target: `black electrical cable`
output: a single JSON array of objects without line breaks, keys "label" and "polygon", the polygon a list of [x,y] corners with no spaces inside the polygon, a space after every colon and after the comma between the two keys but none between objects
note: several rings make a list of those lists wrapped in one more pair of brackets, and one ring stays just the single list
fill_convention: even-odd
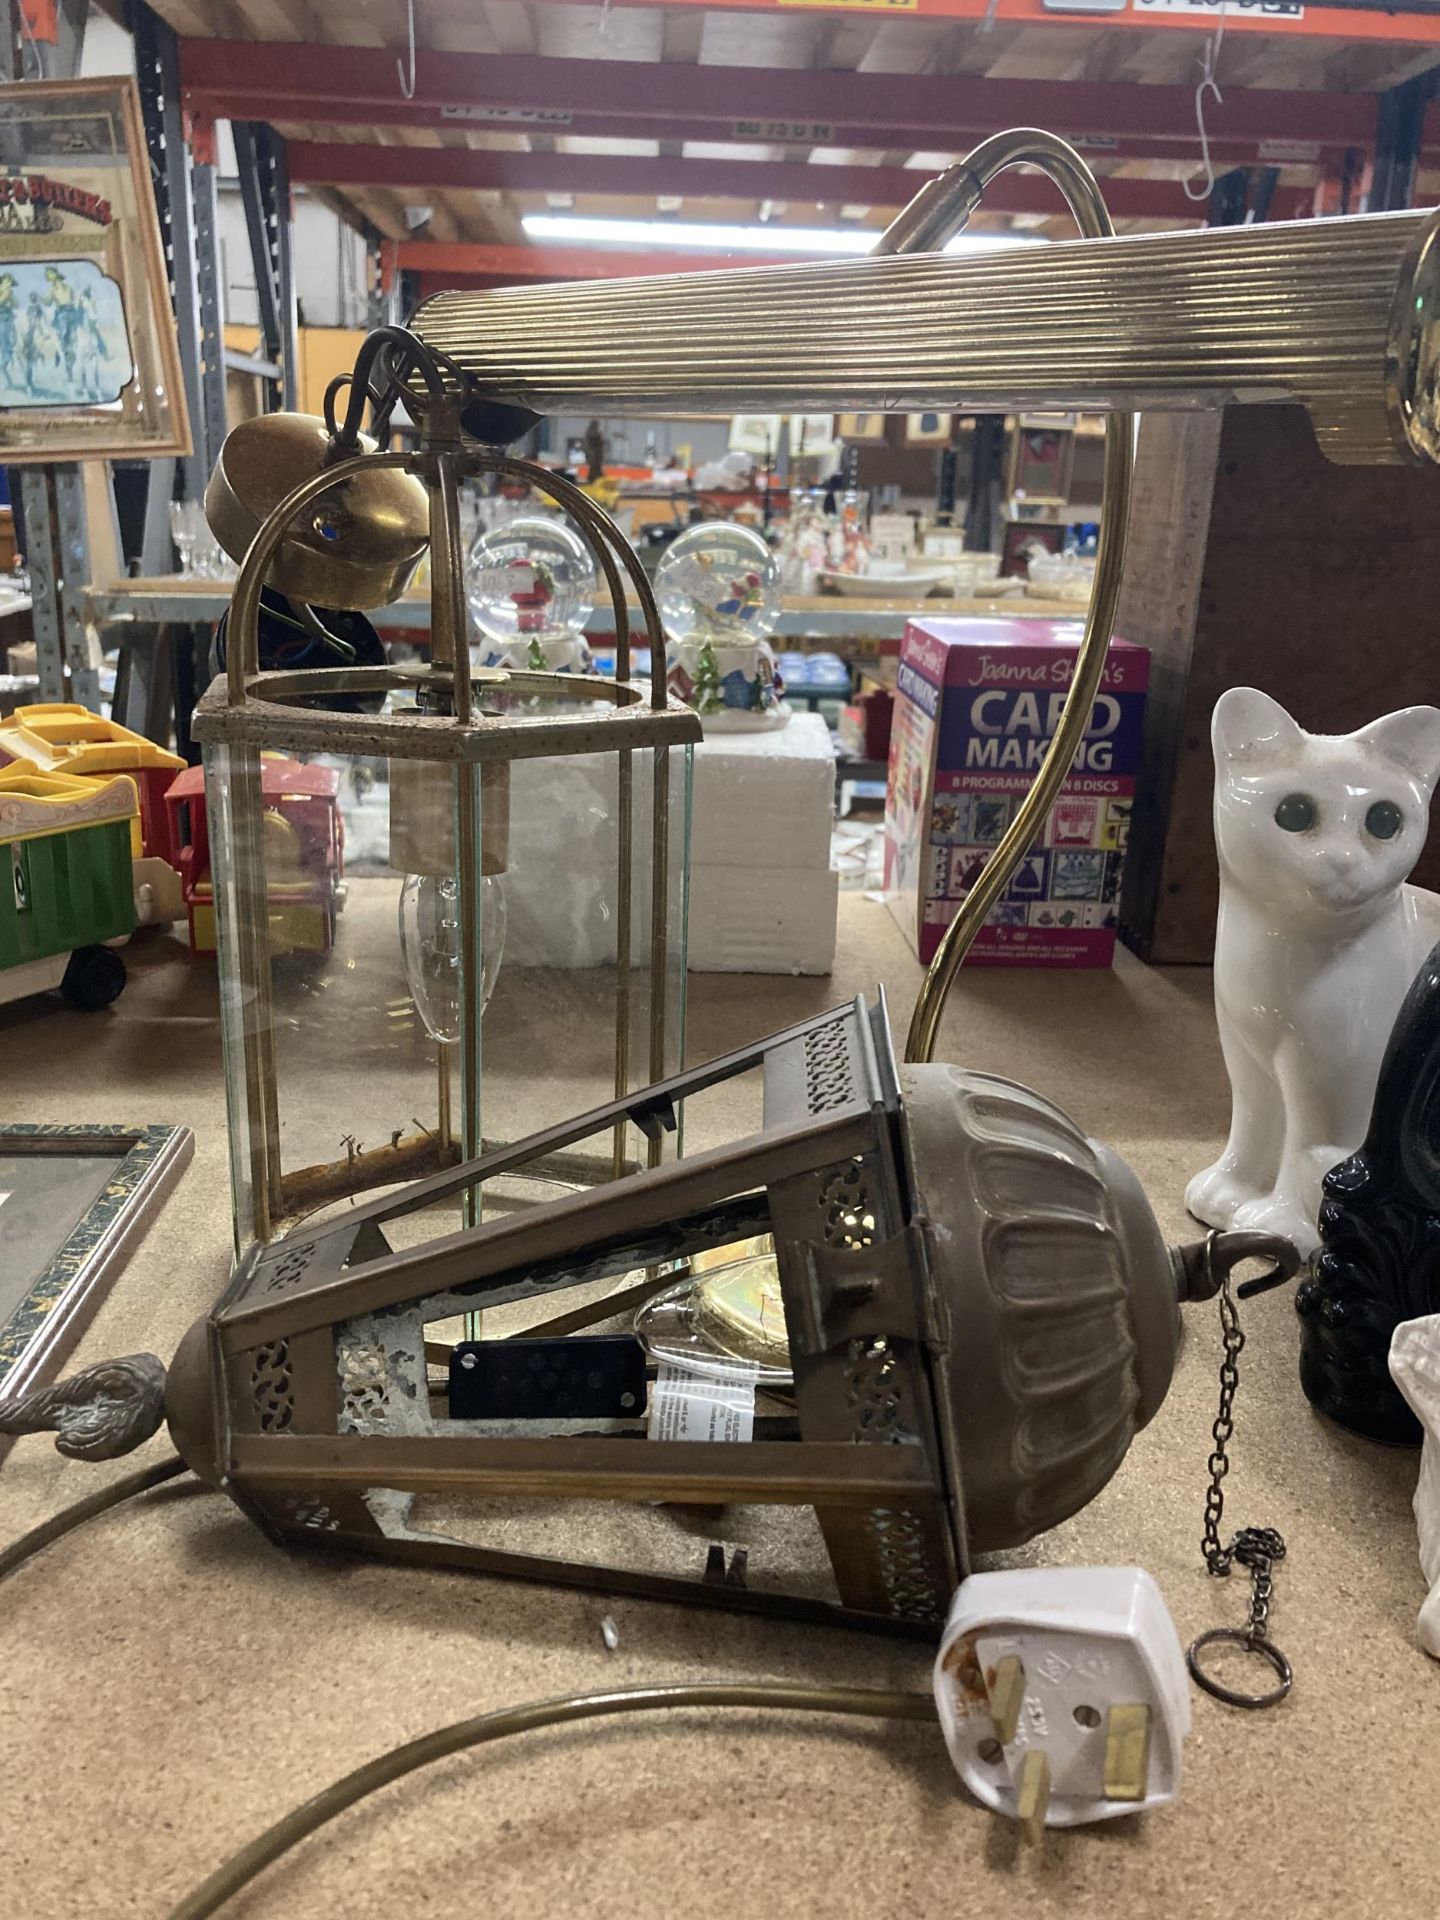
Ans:
[{"label": "black electrical cable", "polygon": [[603,1716],[679,1708],[744,1708],[930,1721],[938,1717],[934,1698],[928,1693],[863,1688],[795,1686],[775,1681],[743,1684],[709,1683],[631,1688],[568,1696],[504,1709],[463,1720],[421,1736],[361,1766],[298,1807],[246,1845],[174,1908],[169,1920],[206,1920],[268,1867],[318,1829],[381,1788],[441,1758],[512,1735]]},{"label": "black electrical cable", "polygon": [[[324,416],[337,458],[357,452],[366,403],[372,410],[371,434],[382,446],[387,438],[393,410],[406,394],[410,375],[419,374],[433,403],[445,397],[445,375],[453,382],[462,398],[470,391],[471,381],[464,368],[447,351],[427,345],[405,328],[390,327],[374,330],[361,345],[353,373],[335,375],[326,387],[323,403]],[[337,421],[337,406],[340,395],[348,390],[344,422]],[[378,371],[378,379],[371,380],[372,370]]]}]

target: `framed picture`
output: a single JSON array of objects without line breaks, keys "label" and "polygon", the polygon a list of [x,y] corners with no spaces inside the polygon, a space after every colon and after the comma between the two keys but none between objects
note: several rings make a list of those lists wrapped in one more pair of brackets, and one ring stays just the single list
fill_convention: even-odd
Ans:
[{"label": "framed picture", "polygon": [[950,442],[952,435],[953,416],[943,413],[919,412],[907,414],[905,422],[905,438],[907,445],[944,445]]},{"label": "framed picture", "polygon": [[883,442],[886,437],[886,415],[882,412],[865,413],[842,413],[836,419],[836,438],[848,443],[870,443]]},{"label": "framed picture", "polygon": [[[163,1125],[131,1127],[57,1126],[0,1126],[0,1240],[6,1255],[0,1270],[0,1399],[17,1396],[53,1379],[78,1336],[193,1155],[193,1136],[188,1128]],[[0,1456],[8,1443],[0,1438]]]},{"label": "framed picture", "polygon": [[1061,505],[1069,498],[1076,436],[1072,425],[1050,426],[1033,421],[1018,422],[1011,438],[1006,490],[1013,499]]},{"label": "framed picture", "polygon": [[730,451],[744,452],[760,459],[774,459],[778,453],[784,415],[750,415],[738,414],[732,417],[728,446]]},{"label": "framed picture", "polygon": [[831,414],[796,414],[788,416],[790,458],[817,458],[831,453],[835,445],[835,416]]},{"label": "framed picture", "polygon": [[129,77],[0,85],[0,462],[10,464],[188,453],[190,440],[182,374],[135,81]]}]

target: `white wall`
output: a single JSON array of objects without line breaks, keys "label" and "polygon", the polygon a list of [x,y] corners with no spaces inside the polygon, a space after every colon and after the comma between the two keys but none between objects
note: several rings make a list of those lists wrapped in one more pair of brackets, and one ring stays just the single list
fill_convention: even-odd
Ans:
[{"label": "white wall", "polygon": [[[292,238],[292,262],[297,294],[306,324],[322,326],[361,326],[366,323],[364,242],[361,237],[302,189],[297,193]],[[258,324],[254,277],[233,144],[227,122],[217,128],[218,214],[221,254],[223,319],[239,324]],[[93,6],[86,27],[81,66],[82,76],[134,73],[133,47],[129,34]]]}]

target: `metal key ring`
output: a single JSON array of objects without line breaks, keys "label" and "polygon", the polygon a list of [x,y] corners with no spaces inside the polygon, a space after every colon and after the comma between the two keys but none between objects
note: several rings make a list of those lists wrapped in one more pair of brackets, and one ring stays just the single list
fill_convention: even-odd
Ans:
[{"label": "metal key ring", "polygon": [[[1287,1657],[1267,1638],[1254,1636],[1245,1628],[1217,1627],[1198,1636],[1187,1649],[1186,1660],[1189,1671],[1196,1684],[1213,1697],[1233,1706],[1250,1709],[1259,1709],[1278,1704],[1289,1694],[1293,1681],[1293,1672]],[[1203,1648],[1218,1643],[1241,1645],[1249,1652],[1264,1656],[1279,1678],[1279,1684],[1269,1692],[1258,1695],[1244,1694],[1229,1688],[1203,1671],[1198,1656]]]}]

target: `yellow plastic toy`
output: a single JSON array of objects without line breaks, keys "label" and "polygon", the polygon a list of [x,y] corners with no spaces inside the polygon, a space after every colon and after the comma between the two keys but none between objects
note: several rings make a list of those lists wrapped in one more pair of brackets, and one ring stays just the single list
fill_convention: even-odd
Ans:
[{"label": "yellow plastic toy", "polygon": [[143,925],[183,918],[185,910],[165,794],[176,773],[187,765],[179,756],[114,721],[75,703],[46,703],[18,707],[10,718],[0,719],[0,766],[8,763],[40,773],[103,781],[121,772],[133,779],[140,810],[130,829],[136,918]]}]

